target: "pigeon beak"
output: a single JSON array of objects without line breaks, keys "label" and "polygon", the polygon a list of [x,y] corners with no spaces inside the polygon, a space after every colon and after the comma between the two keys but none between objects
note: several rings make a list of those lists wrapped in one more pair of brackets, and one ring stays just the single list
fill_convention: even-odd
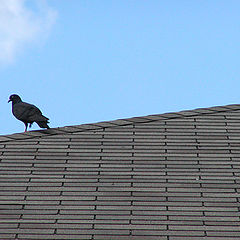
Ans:
[{"label": "pigeon beak", "polygon": [[13,101],[9,99],[8,102],[9,103],[11,101]]}]

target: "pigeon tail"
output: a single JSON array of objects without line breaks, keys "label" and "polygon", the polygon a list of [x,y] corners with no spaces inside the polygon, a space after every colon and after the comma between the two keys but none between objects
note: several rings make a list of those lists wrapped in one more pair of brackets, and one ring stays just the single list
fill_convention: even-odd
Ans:
[{"label": "pigeon tail", "polygon": [[40,126],[38,127],[45,128],[49,129],[50,128],[47,123],[49,123],[48,118],[42,115],[41,116],[37,116],[35,120],[35,122]]},{"label": "pigeon tail", "polygon": [[38,127],[50,129],[50,127],[46,124],[49,122],[45,121],[36,121],[36,123],[40,126]]}]

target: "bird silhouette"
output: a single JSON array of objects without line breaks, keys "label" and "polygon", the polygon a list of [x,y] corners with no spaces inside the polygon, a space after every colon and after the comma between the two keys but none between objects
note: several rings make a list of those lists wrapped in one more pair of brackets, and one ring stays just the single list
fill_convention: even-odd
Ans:
[{"label": "bird silhouette", "polygon": [[33,105],[22,101],[20,97],[18,95],[14,94],[10,96],[9,99],[8,103],[11,102],[12,102],[12,112],[14,116],[25,124],[25,132],[27,131],[28,125],[28,123],[30,128],[35,121],[41,128],[45,128],[49,129],[49,127],[47,123],[49,123],[48,118],[42,115],[42,113],[40,110],[40,109]]}]

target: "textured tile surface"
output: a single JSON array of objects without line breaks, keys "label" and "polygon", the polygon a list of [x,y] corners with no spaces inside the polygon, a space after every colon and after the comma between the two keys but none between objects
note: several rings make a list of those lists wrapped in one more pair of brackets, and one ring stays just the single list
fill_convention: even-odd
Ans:
[{"label": "textured tile surface", "polygon": [[61,128],[0,136],[0,239],[59,239],[146,240],[162,240],[240,239],[240,233],[240,187],[240,105],[230,105],[180,112],[131,118],[99,123],[65,127]]}]

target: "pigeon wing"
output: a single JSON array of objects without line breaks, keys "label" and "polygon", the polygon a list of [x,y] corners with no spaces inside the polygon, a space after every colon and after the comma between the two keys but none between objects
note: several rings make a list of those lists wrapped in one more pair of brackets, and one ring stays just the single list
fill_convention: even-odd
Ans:
[{"label": "pigeon wing", "polygon": [[16,118],[24,122],[45,121],[48,120],[47,118],[43,116],[40,110],[35,106],[34,105],[23,102],[22,102],[15,104],[13,107],[13,113]]}]

